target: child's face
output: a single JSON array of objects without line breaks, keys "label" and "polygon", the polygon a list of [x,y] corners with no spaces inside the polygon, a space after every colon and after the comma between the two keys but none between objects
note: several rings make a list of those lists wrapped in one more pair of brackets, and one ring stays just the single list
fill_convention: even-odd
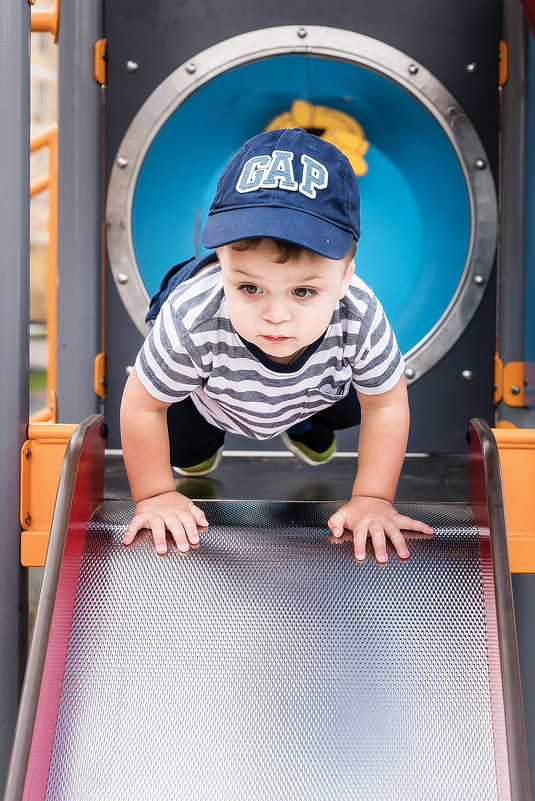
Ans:
[{"label": "child's face", "polygon": [[336,261],[304,250],[300,258],[280,264],[273,261],[279,256],[276,246],[268,240],[262,240],[255,249],[236,251],[225,245],[217,249],[222,271],[223,283],[231,322],[240,336],[258,347],[273,360],[288,364],[305,347],[317,340],[327,329],[337,302],[345,295],[353,273],[353,262],[347,258]]}]

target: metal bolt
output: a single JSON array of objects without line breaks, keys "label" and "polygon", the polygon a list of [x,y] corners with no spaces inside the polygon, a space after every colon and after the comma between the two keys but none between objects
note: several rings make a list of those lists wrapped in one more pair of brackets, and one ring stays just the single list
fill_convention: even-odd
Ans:
[{"label": "metal bolt", "polygon": [[129,280],[127,275],[125,273],[121,272],[117,274],[117,279],[120,285],[121,284],[126,284]]},{"label": "metal bolt", "polygon": [[413,379],[415,376],[415,370],[412,368],[409,367],[405,369],[405,377],[409,379]]},{"label": "metal bolt", "polygon": [[122,169],[126,168],[128,164],[128,159],[122,156],[119,156],[116,162],[118,167]]},{"label": "metal bolt", "polygon": [[192,62],[188,62],[190,63],[186,64],[186,71],[190,74],[191,74],[195,73],[197,69],[196,65]]},{"label": "metal bolt", "polygon": [[446,110],[446,116],[450,119],[454,121],[456,120],[456,119],[459,115],[460,111],[458,107],[454,105],[449,105]]},{"label": "metal bolt", "polygon": [[306,29],[304,28],[300,28],[297,33],[298,37],[303,39],[304,37],[305,39],[308,33]]},{"label": "metal bolt", "polygon": [[31,450],[28,448],[26,448],[24,454],[26,459],[29,460],[31,457]]},{"label": "metal bolt", "polygon": [[471,382],[474,378],[474,374],[472,370],[466,369],[462,371],[461,375],[463,379],[467,382]]},{"label": "metal bolt", "polygon": [[26,514],[24,519],[26,524],[28,525],[30,524],[32,519],[30,514]]},{"label": "metal bolt", "polygon": [[519,394],[520,392],[520,388],[516,385],[512,385],[511,388],[511,394],[515,395],[515,396]]},{"label": "metal bolt", "polygon": [[128,377],[130,375],[133,369],[133,367],[134,366],[130,365],[125,368],[125,373]]},{"label": "metal bolt", "polygon": [[475,62],[471,62],[466,65],[466,71],[470,74],[474,74],[477,70],[477,63]]},{"label": "metal bolt", "polygon": [[133,73],[138,71],[139,65],[138,63],[132,60],[128,60],[126,64],[126,69],[127,71]]},{"label": "metal bolt", "polygon": [[485,279],[481,274],[480,276],[479,274],[474,276],[473,281],[474,284],[479,287],[483,286],[485,283]]},{"label": "metal bolt", "polygon": [[478,159],[475,163],[475,167],[479,170],[483,170],[486,169],[487,165],[486,161],[482,159]]},{"label": "metal bolt", "polygon": [[414,63],[409,66],[409,72],[411,75],[415,75],[418,73],[419,69],[419,67]]}]

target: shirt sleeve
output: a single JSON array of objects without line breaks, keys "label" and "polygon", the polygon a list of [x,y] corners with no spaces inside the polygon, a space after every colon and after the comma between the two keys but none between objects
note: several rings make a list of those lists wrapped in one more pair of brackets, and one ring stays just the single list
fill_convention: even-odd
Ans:
[{"label": "shirt sleeve", "polygon": [[145,388],[153,397],[164,402],[173,403],[184,399],[201,385],[201,379],[198,360],[194,357],[195,349],[191,338],[181,322],[169,299],[164,303],[156,320],[137,355],[135,366],[138,377]]},{"label": "shirt sleeve", "polygon": [[368,305],[361,322],[361,330],[358,338],[361,344],[359,351],[355,355],[355,361],[353,365],[353,383],[357,391],[366,394],[382,394],[394,388],[403,374],[405,366],[403,357],[392,328],[378,299],[370,292]]}]

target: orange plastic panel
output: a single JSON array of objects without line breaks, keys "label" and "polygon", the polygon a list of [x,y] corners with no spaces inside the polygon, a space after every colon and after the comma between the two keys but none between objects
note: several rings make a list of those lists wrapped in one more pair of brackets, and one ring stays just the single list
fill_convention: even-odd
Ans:
[{"label": "orange plastic panel", "polygon": [[493,430],[497,442],[500,458],[505,500],[505,510],[508,535],[510,566],[512,572],[523,573],[535,573],[535,429],[526,429],[498,428]]},{"label": "orange plastic panel", "polygon": [[45,559],[49,533],[57,490],[64,454],[72,433],[77,425],[42,423],[31,423],[28,428],[28,440],[23,444],[21,452],[21,496],[20,511],[22,531],[21,536],[21,562],[23,566],[42,566]]},{"label": "orange plastic panel", "polygon": [[504,419],[501,419],[496,422],[496,428],[499,429],[516,429],[517,427],[515,424],[509,421]]},{"label": "orange plastic panel", "polygon": [[503,399],[506,404],[510,406],[520,407],[524,406],[524,379],[525,375],[524,366],[524,362],[509,362],[504,365],[503,374]]}]

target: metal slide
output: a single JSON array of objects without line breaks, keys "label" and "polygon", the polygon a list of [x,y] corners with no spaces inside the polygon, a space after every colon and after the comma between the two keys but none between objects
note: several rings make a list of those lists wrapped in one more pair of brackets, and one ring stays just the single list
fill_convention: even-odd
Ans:
[{"label": "metal slide", "polygon": [[411,558],[404,563],[392,552],[387,566],[379,566],[370,553],[362,565],[354,561],[351,542],[331,543],[325,523],[337,504],[221,501],[203,503],[211,526],[202,536],[202,545],[184,556],[172,548],[165,559],[156,555],[148,536],[141,535],[128,550],[120,542],[133,507],[131,501],[102,500],[103,419],[95,415],[79,427],[69,447],[61,480],[4,800],[189,799],[343,801],[458,799],[530,801],[530,794],[499,464],[493,436],[484,422],[470,423],[470,504],[402,504],[400,510],[435,525],[436,536],[410,539]]}]

